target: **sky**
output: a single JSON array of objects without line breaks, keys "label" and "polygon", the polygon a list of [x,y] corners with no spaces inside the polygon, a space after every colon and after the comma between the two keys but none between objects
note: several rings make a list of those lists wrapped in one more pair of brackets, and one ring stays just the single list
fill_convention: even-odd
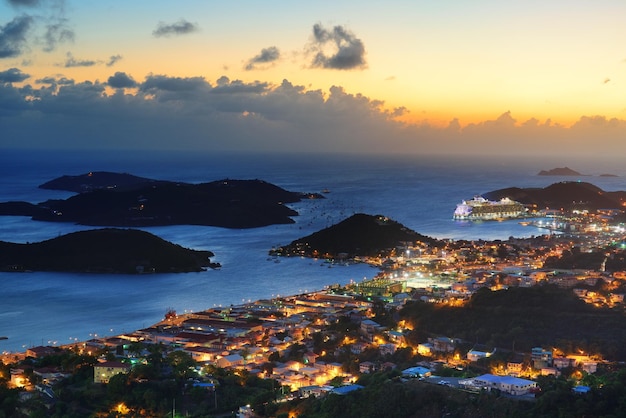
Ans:
[{"label": "sky", "polygon": [[626,4],[623,0],[574,1],[566,0],[491,1],[487,0],[393,1],[217,1],[113,0],[0,0],[0,148],[77,149],[159,149],[287,152],[450,153],[496,155],[503,153],[614,156],[626,152]]}]

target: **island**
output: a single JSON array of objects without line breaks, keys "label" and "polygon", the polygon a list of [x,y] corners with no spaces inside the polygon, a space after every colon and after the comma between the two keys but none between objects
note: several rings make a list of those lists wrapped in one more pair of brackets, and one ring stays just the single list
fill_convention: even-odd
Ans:
[{"label": "island", "polygon": [[323,198],[322,194],[291,192],[261,180],[237,180],[229,179],[197,184],[146,179],[125,174],[105,173],[91,173],[81,176],[65,176],[44,184],[39,187],[76,191],[80,193],[64,200],[50,200],[37,204],[25,202],[0,202],[0,215],[29,216],[34,220],[53,222],[71,222],[90,226],[135,227],[188,224],[232,228],[251,228],[279,224],[291,224],[299,213],[285,205],[307,199]]},{"label": "island", "polygon": [[[24,353],[5,353],[2,357],[6,378],[0,380],[1,416],[180,416],[176,408],[187,416],[253,416],[364,417],[369,416],[540,417],[622,416],[626,397],[626,268],[625,235],[621,222],[604,211],[562,211],[557,217],[569,221],[577,233],[550,234],[526,239],[453,241],[428,239],[382,215],[358,214],[302,240],[293,255],[305,250],[376,255],[381,268],[375,278],[296,294],[178,314],[168,307],[163,320],[149,327],[116,335],[94,335],[86,341],[71,340],[68,344],[29,347]],[[584,228],[602,219],[603,228]]]},{"label": "island", "polygon": [[46,271],[137,274],[142,273],[170,273],[203,271],[206,267],[219,268],[219,263],[212,263],[210,259],[214,254],[210,251],[191,250],[164,240],[148,232],[131,229],[118,229],[109,228],[103,229],[75,232],[41,242],[22,244],[0,241],[0,271],[11,272]]},{"label": "island", "polygon": [[538,174],[538,175],[545,176],[579,176],[582,174],[578,172],[569,168],[570,167],[563,167],[561,168],[554,168],[550,170],[541,170]]},{"label": "island", "polygon": [[616,191],[608,192],[590,183],[575,181],[554,183],[544,188],[523,188],[513,187],[491,191],[482,195],[485,199],[496,200],[508,198],[521,203],[534,210],[549,209],[559,210],[563,209],[567,210],[578,209],[584,210],[609,209],[623,209],[626,198],[626,191]]},{"label": "island", "polygon": [[438,240],[422,235],[383,215],[373,215],[358,213],[334,225],[302,238],[293,241],[289,244],[269,251],[271,255],[294,255],[317,258],[318,257],[330,259],[354,259],[360,257],[387,257],[395,254],[398,246],[404,246],[408,243],[422,242],[434,247],[442,245]]},{"label": "island", "polygon": [[38,188],[52,190],[62,190],[80,193],[101,189],[136,189],[147,185],[151,185],[166,182],[137,176],[127,173],[119,173],[100,171],[98,172],[90,172],[79,175],[65,175],[54,179],[40,185]]}]

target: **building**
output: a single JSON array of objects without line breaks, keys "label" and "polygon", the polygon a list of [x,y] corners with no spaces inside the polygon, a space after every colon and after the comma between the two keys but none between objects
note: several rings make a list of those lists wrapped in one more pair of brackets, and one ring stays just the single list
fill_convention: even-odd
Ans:
[{"label": "building", "polygon": [[359,364],[359,372],[362,373],[370,373],[374,371],[375,371],[375,364],[372,362],[366,361]]},{"label": "building", "polygon": [[531,357],[533,368],[537,369],[541,369],[553,366],[552,365],[553,359],[553,355],[552,351],[545,350],[540,347],[536,347],[531,349]]},{"label": "building", "polygon": [[407,377],[415,378],[418,377],[420,378],[427,377],[431,376],[431,370],[427,368],[419,366],[415,366],[404,370],[402,372],[402,376]]},{"label": "building", "polygon": [[432,356],[434,351],[434,346],[430,343],[419,343],[417,349],[418,354],[422,355],[423,356]]},{"label": "building", "polygon": [[54,347],[48,346],[38,346],[36,347],[32,347],[27,349],[26,352],[26,357],[40,358],[51,355],[55,354],[55,350]]},{"label": "building", "polygon": [[488,390],[497,389],[512,395],[524,395],[529,393],[537,387],[536,382],[530,380],[509,376],[498,376],[490,374],[484,374],[486,375],[479,376],[473,379],[475,385]]},{"label": "building", "polygon": [[456,347],[457,341],[453,339],[448,337],[440,336],[441,337],[429,338],[429,343],[432,343],[433,351],[443,353],[453,353]]},{"label": "building", "polygon": [[486,346],[482,345],[475,345],[466,355],[467,359],[472,362],[478,361],[479,359],[492,357],[491,356],[495,353],[496,349],[494,348],[490,348]]},{"label": "building", "polygon": [[101,363],[94,366],[94,383],[108,383],[111,377],[121,373],[127,373],[131,370],[131,366],[127,364],[115,361],[109,361]]},{"label": "building", "polygon": [[232,354],[219,358],[216,362],[216,366],[222,368],[228,368],[240,366],[243,366],[244,362],[244,358],[238,354]]}]

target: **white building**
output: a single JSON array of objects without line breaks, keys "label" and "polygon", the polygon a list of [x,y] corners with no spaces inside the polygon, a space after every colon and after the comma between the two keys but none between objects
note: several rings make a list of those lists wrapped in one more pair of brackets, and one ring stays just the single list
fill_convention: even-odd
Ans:
[{"label": "white building", "polygon": [[536,382],[530,380],[509,376],[500,376],[488,374],[487,374],[473,378],[474,385],[488,390],[497,389],[501,390],[503,392],[513,395],[523,395],[528,393],[537,386]]}]

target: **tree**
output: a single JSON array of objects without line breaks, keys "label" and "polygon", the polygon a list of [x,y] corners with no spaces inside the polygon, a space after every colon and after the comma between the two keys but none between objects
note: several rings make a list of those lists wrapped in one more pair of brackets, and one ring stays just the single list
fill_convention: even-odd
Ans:
[{"label": "tree", "polygon": [[188,376],[195,366],[195,362],[192,357],[188,353],[181,351],[173,351],[167,355],[167,362],[172,368],[176,377],[183,378],[188,377]]}]

